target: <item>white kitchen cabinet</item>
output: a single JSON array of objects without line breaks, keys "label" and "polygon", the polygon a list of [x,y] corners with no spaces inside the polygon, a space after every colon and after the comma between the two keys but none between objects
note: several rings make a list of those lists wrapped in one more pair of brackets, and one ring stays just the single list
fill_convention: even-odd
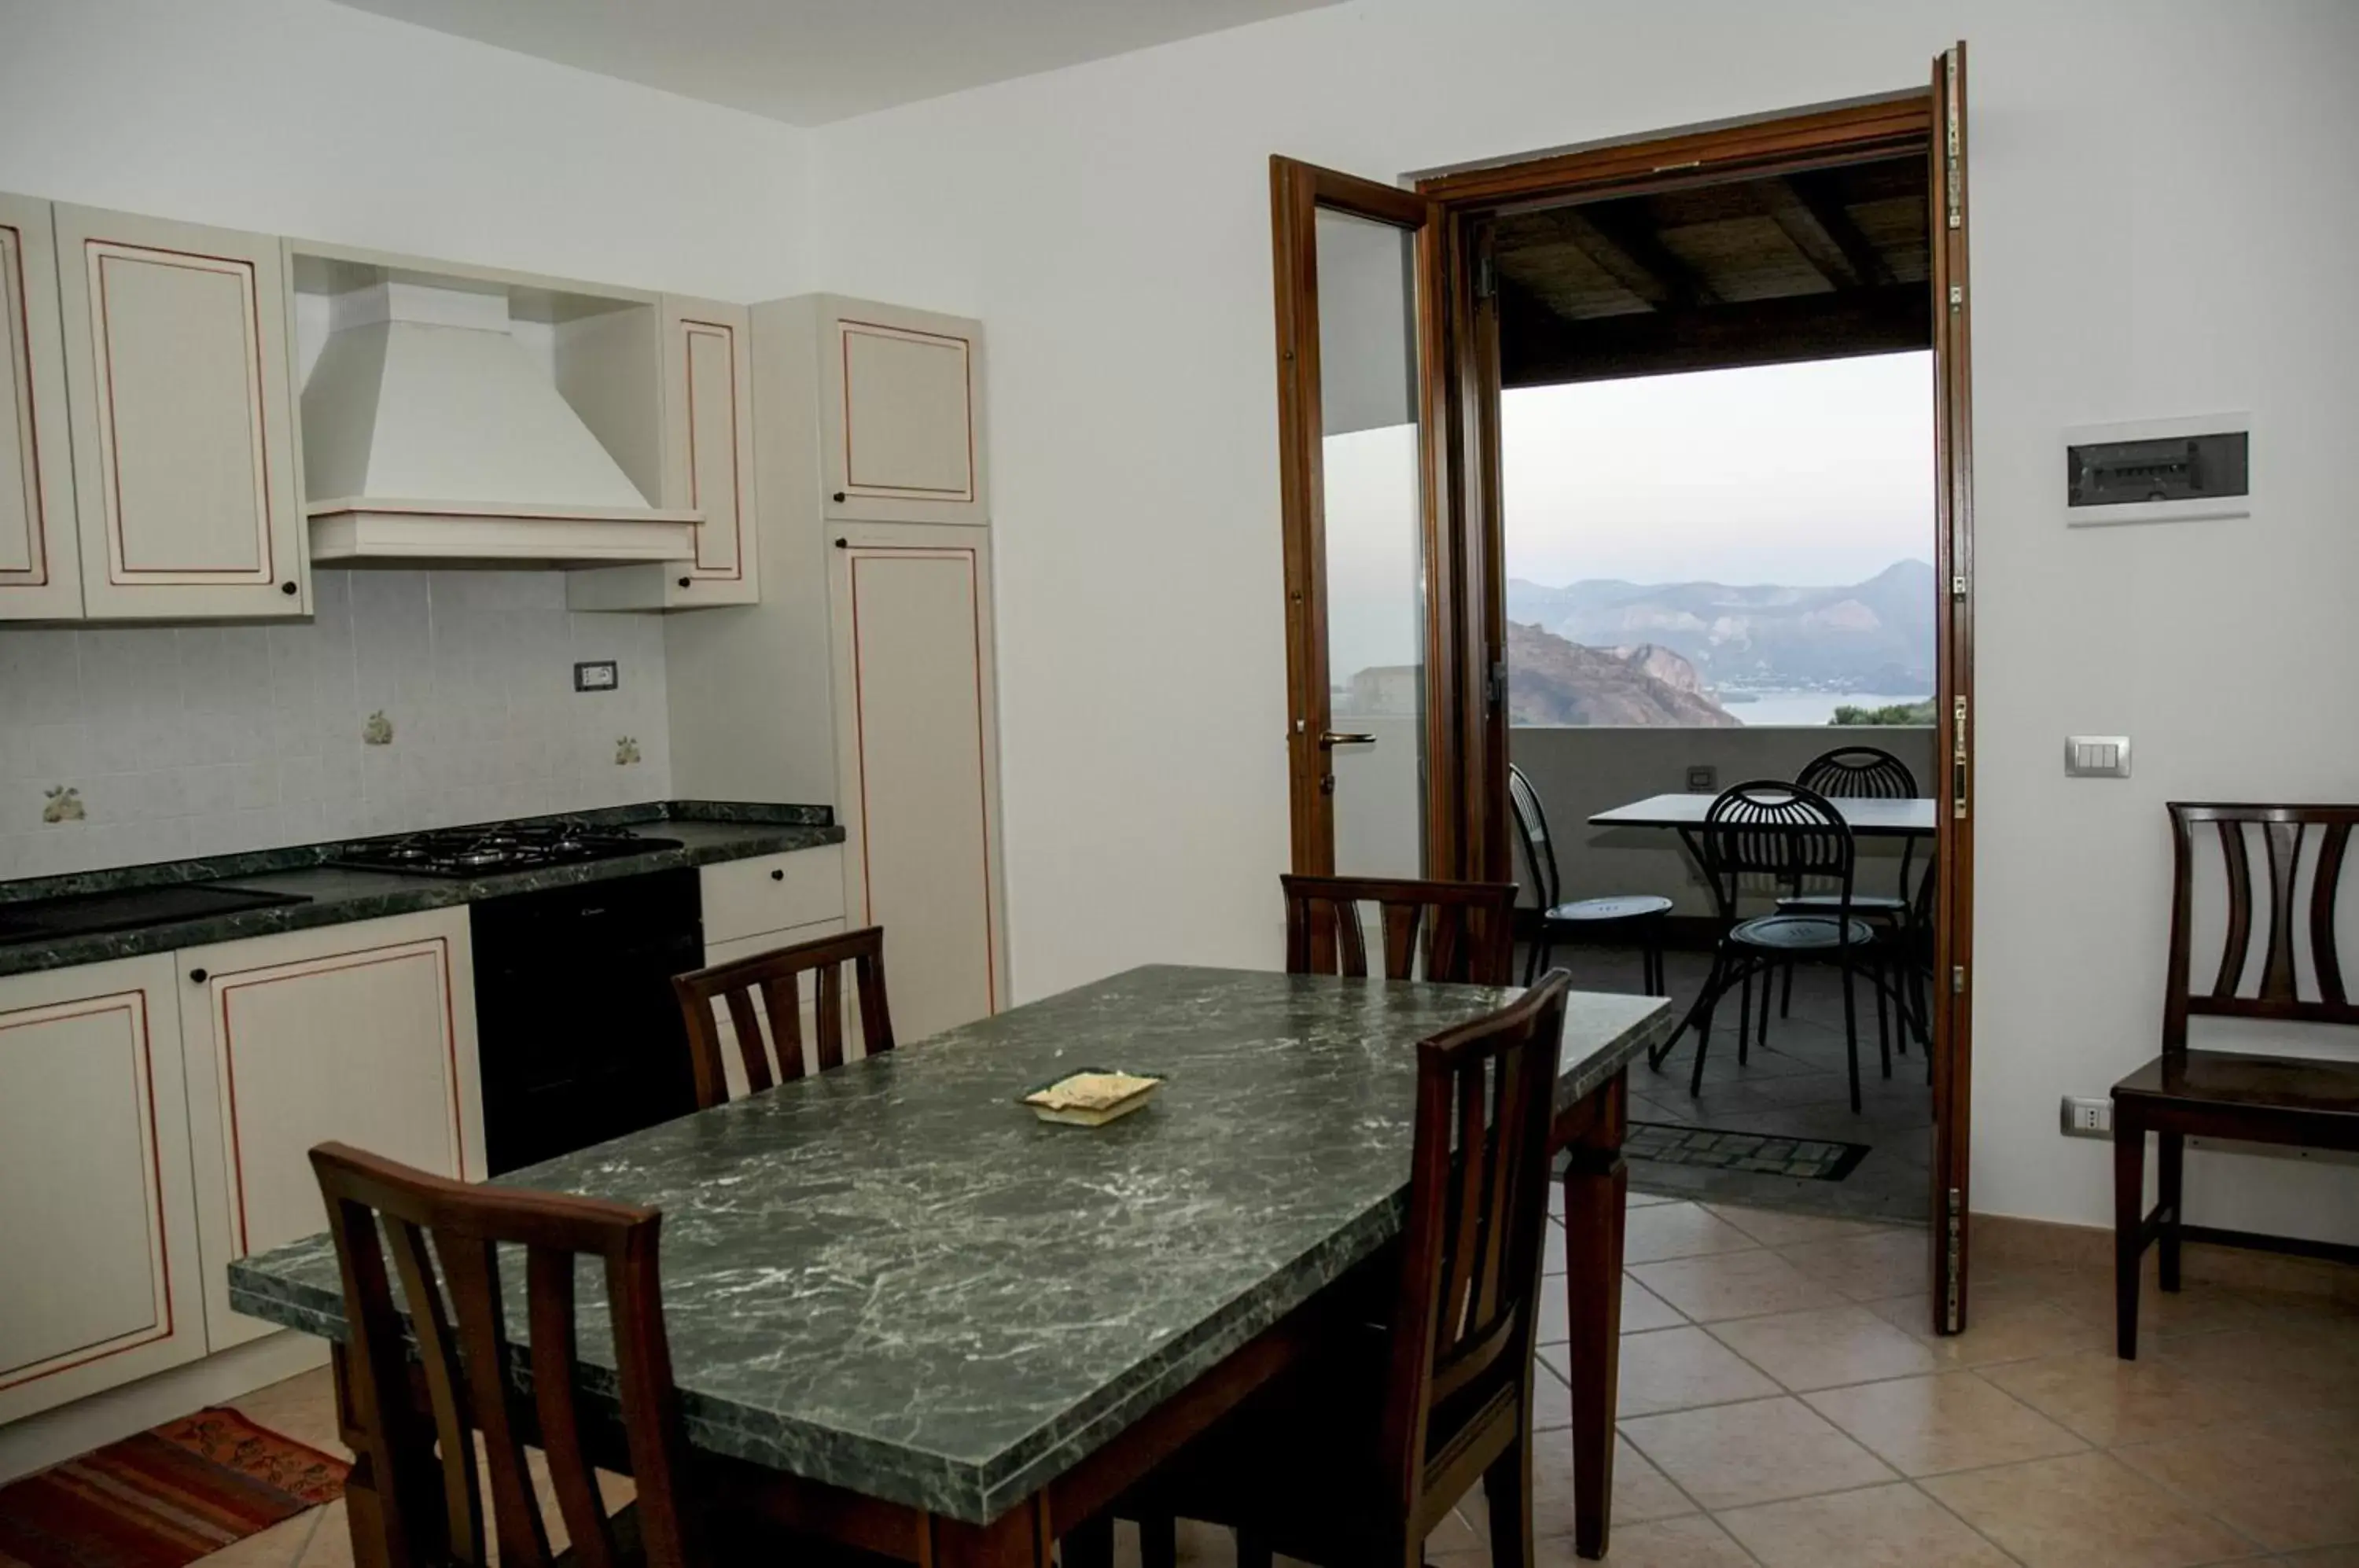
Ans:
[{"label": "white kitchen cabinet", "polygon": [[983,365],[980,325],[969,320],[864,301],[829,299],[824,313],[821,371],[825,514],[831,520],[980,524],[987,521],[980,408]]},{"label": "white kitchen cabinet", "polygon": [[289,303],[278,239],[60,204],[53,209],[85,616],[94,619],[294,616],[308,613],[306,532],[295,480],[295,414],[289,388]]},{"label": "white kitchen cabinet", "polygon": [[760,601],[749,312],[745,306],[666,296],[661,305],[662,506],[701,510],[694,561],[573,572],[568,579],[569,605],[575,610],[665,610],[751,604]]},{"label": "white kitchen cabinet", "polygon": [[82,608],[74,508],[74,482],[68,427],[66,385],[50,203],[41,201],[0,193],[0,620],[77,618]]},{"label": "white kitchen cabinet", "polygon": [[269,1324],[230,1312],[224,1270],[231,1260],[321,1232],[326,1225],[308,1149],[334,1138],[441,1175],[478,1181],[485,1174],[467,910],[454,908],[240,941],[180,953],[180,1009],[209,1346],[214,1352],[272,1331]]},{"label": "white kitchen cabinet", "polygon": [[0,1423],[194,1360],[206,1349],[173,968],[168,955],[151,956],[0,979]]},{"label": "white kitchen cabinet", "polygon": [[882,926],[897,1037],[912,1040],[998,1010],[1006,996],[989,537],[987,528],[851,524],[831,555],[840,819],[849,837],[844,863],[848,923]]},{"label": "white kitchen cabinet", "polygon": [[707,865],[699,870],[703,936],[709,957],[716,947],[842,916],[844,907],[841,846],[832,844]]}]

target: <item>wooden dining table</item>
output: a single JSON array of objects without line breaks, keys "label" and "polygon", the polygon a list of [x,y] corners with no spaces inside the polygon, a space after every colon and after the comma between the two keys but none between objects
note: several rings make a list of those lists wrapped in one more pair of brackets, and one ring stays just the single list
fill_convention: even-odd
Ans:
[{"label": "wooden dining table", "polygon": [[[1409,1168],[1417,1040],[1497,1008],[1515,989],[1151,965],[498,1178],[506,1184],[587,1194],[660,1208],[663,1305],[686,1432],[705,1481],[775,1519],[848,1544],[940,1568],[1045,1568],[1056,1538],[1090,1519],[1177,1447],[1302,1356],[1359,1301],[1352,1283],[1401,1230]],[[1565,1028],[1555,1140],[1569,1157],[1564,1180],[1578,1551],[1600,1556],[1607,1544],[1622,1252],[1626,1065],[1669,1029],[1667,1003],[1651,996],[1573,993]],[[339,1413],[349,1443],[361,1437],[343,1370],[344,1309],[332,1247],[324,1234],[233,1265],[229,1290],[235,1310],[337,1343]],[[1146,1109],[1098,1129],[1041,1123],[1016,1102],[1025,1092],[1082,1068],[1114,1068],[1168,1079]],[[582,1275],[580,1363],[593,1404],[614,1368],[601,1291]],[[356,1563],[379,1568],[387,1561],[365,1462],[347,1483]],[[525,1340],[520,1269],[508,1269],[510,1334]]]}]

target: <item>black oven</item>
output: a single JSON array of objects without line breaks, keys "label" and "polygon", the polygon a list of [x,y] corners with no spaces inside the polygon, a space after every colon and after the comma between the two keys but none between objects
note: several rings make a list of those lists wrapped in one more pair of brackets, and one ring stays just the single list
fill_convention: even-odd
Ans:
[{"label": "black oven", "polygon": [[685,1028],[669,980],[701,964],[701,899],[697,872],[683,868],[484,900],[471,907],[478,1040],[488,1168],[495,1175],[686,1114],[695,1107]]}]

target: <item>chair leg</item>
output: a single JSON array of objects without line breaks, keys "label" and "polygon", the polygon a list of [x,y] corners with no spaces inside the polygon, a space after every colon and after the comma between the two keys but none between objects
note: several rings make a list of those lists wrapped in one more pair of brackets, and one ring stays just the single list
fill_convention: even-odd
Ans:
[{"label": "chair leg", "polygon": [[2124,1118],[2117,1100],[2114,1142],[2117,1356],[2125,1361],[2136,1359],[2140,1262],[2143,1250],[2145,1128]]},{"label": "chair leg", "polygon": [[[1743,983],[1737,1035],[1738,1062],[1741,1066],[1746,1064],[1753,1021],[1753,971],[1748,967]],[[1765,969],[1762,975],[1765,1004],[1770,977]]]},{"label": "chair leg", "polygon": [[1536,1558],[1532,1508],[1531,1442],[1527,1427],[1484,1473],[1484,1485],[1489,1517],[1490,1557],[1491,1568],[1530,1568]]},{"label": "chair leg", "polygon": [[1780,1018],[1790,1018],[1791,998],[1796,965],[1789,961],[1784,968],[1780,1009]]},{"label": "chair leg", "polygon": [[1761,991],[1761,1000],[1755,1037],[1756,1046],[1767,1051],[1768,1028],[1772,1008],[1772,974],[1765,968]]},{"label": "chair leg", "polygon": [[1846,1041],[1851,1109],[1855,1114],[1861,1113],[1863,1106],[1860,1075],[1854,969],[1847,961],[1842,964],[1845,1036]]},{"label": "chair leg", "polygon": [[1886,970],[1880,962],[1874,965],[1870,981],[1875,991],[1876,1012],[1881,1073],[1882,1078],[1888,1080],[1892,1077],[1893,1061],[1893,1043],[1886,991]]},{"label": "chair leg", "polygon": [[2180,1230],[2183,1213],[2182,1201],[2185,1137],[2176,1132],[2157,1134],[2157,1171],[2160,1216],[2158,1235],[2159,1255],[2159,1283],[2163,1290],[2175,1293],[2180,1290]]},{"label": "chair leg", "polygon": [[1728,954],[1716,952],[1712,971],[1708,978],[1696,1018],[1697,1041],[1690,1084],[1690,1097],[1699,1096],[1713,1018],[1719,999],[1734,983],[1734,977],[1727,972]]},{"label": "chair leg", "polygon": [[1668,995],[1664,966],[1665,960],[1662,924],[1659,917],[1648,922],[1645,929],[1642,953],[1647,995],[1658,996]]}]

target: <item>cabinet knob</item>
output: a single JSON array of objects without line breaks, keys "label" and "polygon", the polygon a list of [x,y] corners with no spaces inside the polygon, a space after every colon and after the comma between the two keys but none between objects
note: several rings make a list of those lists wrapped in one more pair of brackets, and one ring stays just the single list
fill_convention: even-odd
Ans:
[{"label": "cabinet knob", "polygon": [[279,586],[281,593],[289,596],[297,595],[299,592],[299,584],[294,581],[290,580],[282,583]]},{"label": "cabinet knob", "polygon": [[839,505],[846,501],[846,493],[842,491],[837,491],[832,494],[832,500]]},{"label": "cabinet knob", "polygon": [[783,881],[784,877],[783,868],[772,870],[769,875],[773,881]]},{"label": "cabinet knob", "polygon": [[678,586],[682,589],[687,589],[691,586],[692,579],[688,576],[681,576],[677,581]]},{"label": "cabinet knob", "polygon": [[206,982],[209,977],[208,971],[201,967],[191,968],[189,974],[189,978],[193,983],[201,985]]}]

